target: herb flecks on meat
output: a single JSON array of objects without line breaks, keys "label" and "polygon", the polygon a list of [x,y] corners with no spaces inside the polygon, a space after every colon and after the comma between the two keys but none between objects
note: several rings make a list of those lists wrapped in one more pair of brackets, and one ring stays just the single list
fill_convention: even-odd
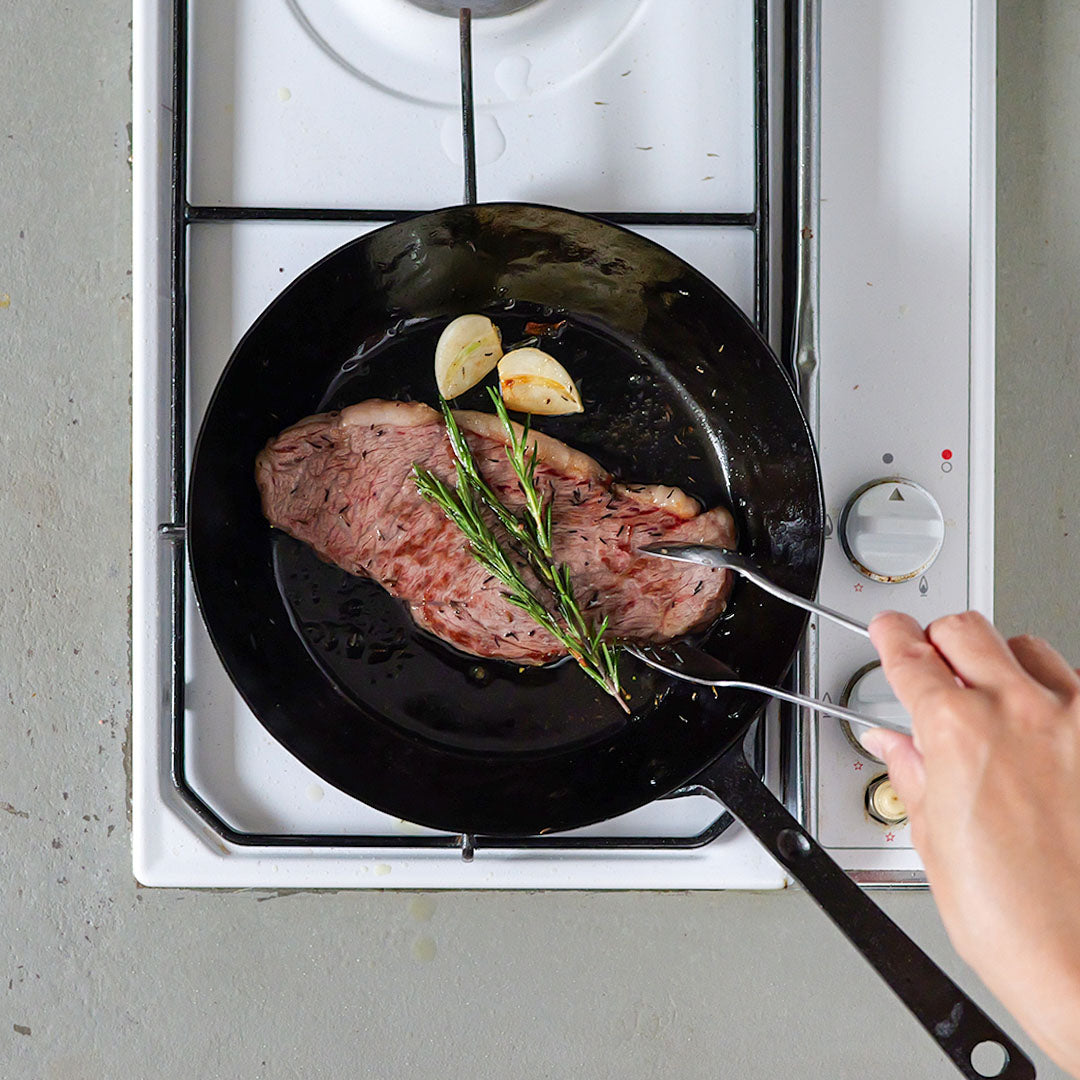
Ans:
[{"label": "herb flecks on meat", "polygon": [[[619,646],[603,641],[608,624],[607,616],[592,626],[577,603],[568,566],[555,561],[552,551],[551,502],[546,502],[536,483],[537,449],[528,450],[528,422],[519,436],[498,393],[489,391],[497,413],[508,435],[506,453],[525,500],[525,512],[520,518],[507,508],[480,475],[470,449],[445,399],[439,399],[455,459],[457,487],[453,489],[421,466],[414,464],[414,477],[421,496],[437,504],[466,537],[474,558],[505,585],[507,601],[519,608],[557,639],[591,679],[618,701],[624,711],[630,712],[621,692],[618,669]],[[502,545],[482,513],[484,506],[495,515],[549,596],[554,612],[540,599]]]}]

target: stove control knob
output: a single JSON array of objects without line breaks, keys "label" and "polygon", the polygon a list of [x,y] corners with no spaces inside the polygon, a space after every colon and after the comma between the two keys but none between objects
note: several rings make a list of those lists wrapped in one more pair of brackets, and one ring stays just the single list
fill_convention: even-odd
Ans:
[{"label": "stove control knob", "polygon": [[[910,717],[893,692],[886,680],[880,662],[874,661],[861,668],[852,676],[840,697],[839,704],[876,720],[889,721],[902,725],[910,729],[911,723]],[[880,760],[862,746],[860,735],[869,728],[840,719],[840,726],[847,738],[860,753],[876,761]]]},{"label": "stove control knob", "polygon": [[873,819],[883,824],[893,826],[903,824],[908,818],[906,807],[900,799],[887,775],[883,774],[870,781],[866,789],[865,802],[867,811]]},{"label": "stove control knob", "polygon": [[924,573],[937,557],[944,539],[944,517],[936,501],[925,489],[909,480],[894,478],[872,481],[856,491],[849,500],[840,519],[839,534],[844,551],[857,570],[875,580],[888,583],[905,581]]}]

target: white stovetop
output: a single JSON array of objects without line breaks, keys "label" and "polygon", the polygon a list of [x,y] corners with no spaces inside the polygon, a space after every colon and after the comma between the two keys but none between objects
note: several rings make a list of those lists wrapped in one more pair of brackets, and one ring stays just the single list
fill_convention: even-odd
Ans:
[{"label": "white stovetop", "polygon": [[[546,202],[584,210],[687,210],[750,209],[753,201],[752,4],[748,2],[625,0],[546,0],[509,17],[473,20],[479,198]],[[432,208],[457,201],[462,188],[456,22],[412,7],[407,0],[232,0],[198,0],[193,4],[191,194],[192,203]],[[338,52],[334,60],[313,35],[321,32]]]},{"label": "white stovetop", "polygon": [[[943,437],[955,448],[973,445],[966,397],[956,408],[934,397],[935,419],[915,430],[892,391],[939,370],[960,387],[968,370],[966,327],[980,325],[962,300],[979,283],[972,273],[970,91],[972,26],[986,28],[988,4],[945,12],[929,2],[867,12],[850,3],[826,0],[823,30],[825,54],[823,204],[822,407],[846,418],[846,440],[823,439],[824,482],[834,518],[854,479],[880,468],[879,434],[890,419],[897,465],[937,492],[957,534],[987,509],[969,505],[988,460],[970,472],[961,453],[950,494],[927,466]],[[584,23],[571,0],[547,0],[515,17],[475,23],[480,198],[547,201],[585,210],[748,211],[753,207],[751,3],[597,0]],[[191,203],[423,208],[455,202],[461,187],[456,100],[456,26],[395,0],[195,1],[192,6]],[[782,873],[743,830],[735,829],[704,849],[684,853],[481,853],[468,865],[454,853],[232,848],[184,806],[169,780],[168,670],[163,631],[169,551],[155,528],[168,519],[167,484],[169,32],[157,4],[136,3],[135,89],[134,645],[133,841],[136,876],[147,885],[689,888],[769,888],[784,884]],[[189,779],[221,816],[242,830],[412,833],[416,828],[363,807],[306,770],[264,731],[231,688],[188,597],[187,700]],[[196,225],[189,230],[189,447],[217,376],[245,328],[299,271],[373,225],[250,222]],[[827,723],[814,744],[830,796],[812,802],[813,822],[852,868],[918,866],[860,812],[861,775]],[[753,296],[753,243],[748,230],[666,226],[641,229],[700,268],[749,310]],[[602,831],[619,833],[699,829],[715,812],[704,799],[687,799],[648,807]],[[852,594],[851,570],[829,554],[821,598],[837,607],[905,606],[905,595]],[[851,339],[908,365],[892,383],[847,376]],[[954,543],[933,606],[975,597]],[[857,666],[846,641],[822,659],[822,690]],[[855,95],[842,74],[875,57],[879,94]],[[847,388],[858,382],[884,413],[850,411]],[[933,258],[926,258],[924,203],[937,194]],[[904,164],[928,131],[935,152],[922,169]],[[893,238],[885,264],[874,236],[886,210]],[[869,304],[847,279],[863,273],[877,291]],[[987,343],[971,340],[973,366]]]}]

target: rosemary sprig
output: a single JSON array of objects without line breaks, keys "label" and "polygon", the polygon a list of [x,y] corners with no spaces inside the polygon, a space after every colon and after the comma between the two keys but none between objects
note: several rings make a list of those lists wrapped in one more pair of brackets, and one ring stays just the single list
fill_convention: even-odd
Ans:
[{"label": "rosemary sprig", "polygon": [[[618,670],[618,648],[602,640],[609,622],[606,617],[593,628],[577,604],[568,567],[555,561],[552,552],[551,501],[545,503],[536,481],[537,449],[528,450],[529,423],[519,437],[496,390],[489,389],[495,408],[508,436],[506,451],[525,500],[525,514],[520,518],[505,506],[480,474],[466,440],[445,400],[440,401],[455,459],[456,489],[449,486],[426,470],[414,464],[414,478],[420,495],[436,504],[465,535],[474,557],[507,588],[506,600],[523,610],[561,643],[589,677],[617,700],[626,713],[630,711],[621,693]],[[552,601],[553,611],[538,597],[500,543],[481,511],[487,507],[507,532],[516,550],[522,555]]]}]

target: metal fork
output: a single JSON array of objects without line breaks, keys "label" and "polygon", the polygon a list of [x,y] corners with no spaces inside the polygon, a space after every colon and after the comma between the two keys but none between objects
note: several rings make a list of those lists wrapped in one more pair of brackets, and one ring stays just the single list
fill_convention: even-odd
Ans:
[{"label": "metal fork", "polygon": [[793,605],[837,623],[852,631],[869,638],[868,626],[832,609],[782,588],[765,577],[752,561],[742,554],[727,549],[698,544],[671,543],[645,546],[639,549],[644,553],[655,557],[710,567],[731,569],[760,588]]},{"label": "metal fork", "polygon": [[820,713],[844,719],[851,723],[871,727],[881,727],[907,734],[912,733],[909,725],[883,718],[873,718],[847,708],[774,687],[744,680],[729,665],[694,646],[680,644],[659,646],[626,646],[627,651],[651,667],[681,680],[708,687],[742,689],[757,692],[794,704],[805,706]]},{"label": "metal fork", "polygon": [[[744,680],[728,665],[700,649],[689,645],[628,647],[628,651],[648,665],[677,678],[706,686],[744,689],[761,693],[860,725],[882,727],[910,735],[910,726],[883,718],[872,718],[849,709],[793,692]],[[844,614],[802,597],[774,584],[745,556],[730,550],[699,544],[670,543],[643,547],[641,551],[652,556],[679,562],[732,570],[767,592],[789,603],[834,622],[865,637],[869,637],[868,627]]]}]

